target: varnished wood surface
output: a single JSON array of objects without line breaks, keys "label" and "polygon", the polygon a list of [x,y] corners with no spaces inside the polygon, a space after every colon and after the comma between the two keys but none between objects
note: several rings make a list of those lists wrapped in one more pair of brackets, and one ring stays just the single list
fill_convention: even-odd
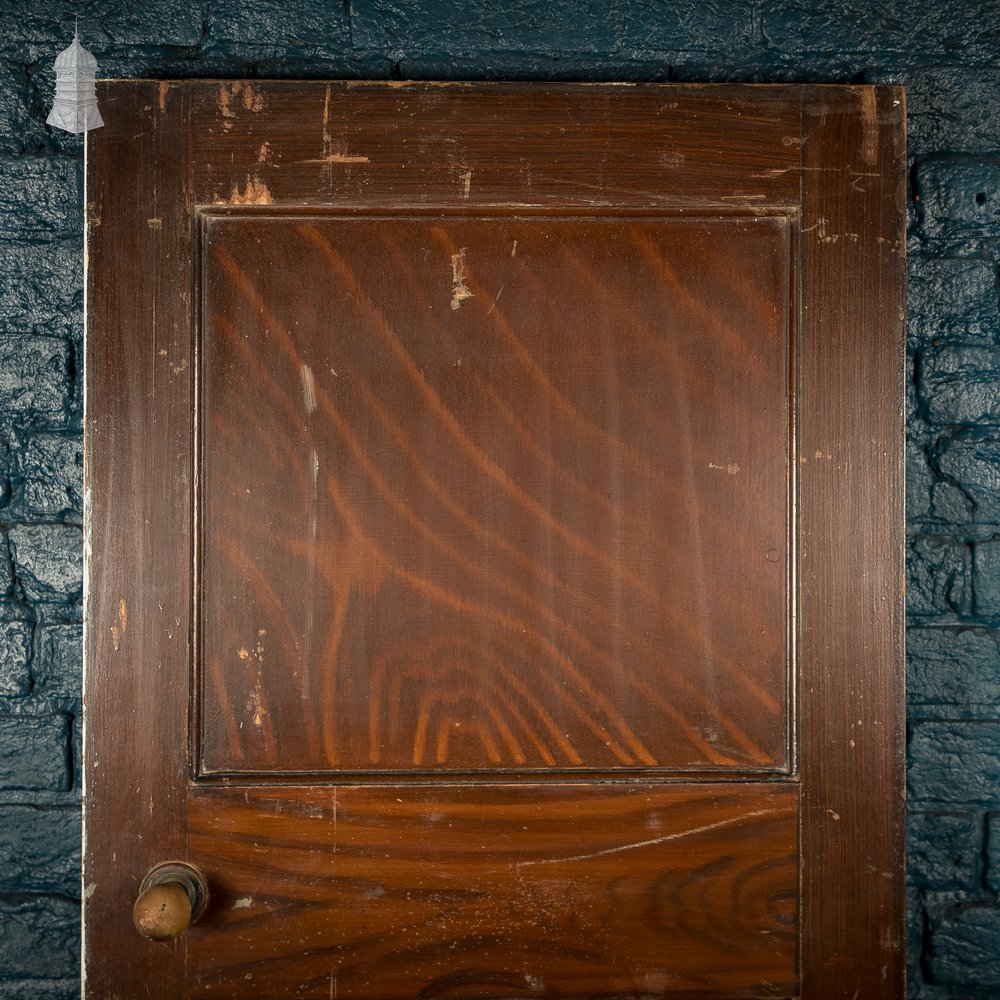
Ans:
[{"label": "varnished wood surface", "polygon": [[783,87],[613,86],[542,87],[535,84],[403,84],[337,82],[323,84],[241,81],[191,85],[195,126],[193,182],[198,201],[208,204],[428,205],[433,206],[507,205],[726,208],[742,205],[799,205],[800,101]]},{"label": "varnished wood surface", "polygon": [[201,788],[191,796],[190,846],[194,863],[214,873],[214,906],[186,939],[192,979],[185,996],[345,998],[545,997],[572,998],[618,996],[787,997],[796,993],[798,789],[791,784],[736,786],[466,786],[359,788],[259,788],[237,793]]},{"label": "varnished wood surface", "polygon": [[87,333],[85,351],[85,538],[84,825],[83,879],[85,995],[89,997],[145,997],[152,982],[164,998],[178,996],[184,971],[171,947],[143,944],[132,924],[131,911],[145,873],[164,859],[185,856],[185,829],[192,561],[190,495],[193,454],[190,426],[192,409],[191,226],[186,207],[188,158],[187,97],[179,92],[160,108],[157,83],[112,88],[101,101],[108,123],[87,137]]},{"label": "varnished wood surface", "polygon": [[204,221],[200,380],[202,555],[202,757],[207,772],[275,772],[617,768],[783,769],[788,727],[789,228],[787,219],[270,217],[252,213]]},{"label": "varnished wood surface", "polygon": [[828,95],[810,93],[805,104],[806,165],[801,251],[803,272],[799,391],[799,664],[803,879],[803,996],[878,999],[904,995],[904,901],[902,873],[904,851],[903,532],[903,430],[905,159],[903,92],[898,88],[859,88]]},{"label": "varnished wood surface", "polygon": [[[900,513],[903,150],[901,91],[871,87],[465,86],[229,82],[101,85],[108,126],[88,135],[85,959],[88,997],[800,996],[806,1000],[903,996]],[[484,455],[501,446],[503,426],[521,424],[540,448],[498,455],[530,497],[552,459],[552,497],[587,496],[573,530],[607,555],[609,536],[599,494],[615,504],[613,478],[601,477],[627,454],[673,462],[663,441],[684,439],[716,488],[694,477],[702,518],[720,540],[727,517],[732,560],[711,570],[725,599],[705,602],[754,648],[741,676],[722,659],[696,660],[693,674],[658,685],[669,657],[591,668],[623,718],[656,737],[655,766],[604,721],[580,758],[599,763],[572,783],[529,739],[451,742],[428,765],[415,765],[418,711],[371,771],[371,717],[332,754],[290,643],[216,586],[227,613],[204,617],[211,581],[264,592],[249,569],[283,565],[271,540],[282,524],[310,528],[301,503],[262,517],[248,557],[226,566],[215,533],[194,544],[211,515],[227,532],[247,531],[211,508],[236,478],[218,465],[257,467],[293,496],[311,496],[302,482],[307,382],[280,344],[292,293],[307,292],[297,353],[316,349],[326,319],[311,300],[337,295],[349,328],[381,338],[377,352],[344,353],[356,394],[342,401],[309,359],[316,407],[383,459],[401,440],[429,441],[442,457],[447,434],[418,406],[396,406],[397,439],[377,417],[361,381],[405,402],[406,371],[386,334],[407,328],[420,383],[461,401],[459,427]],[[682,499],[648,473],[622,473],[639,506],[637,536],[651,551],[616,549],[604,578],[592,571],[587,615],[555,584],[537,588],[534,628],[588,627],[595,649],[655,621],[650,647],[705,624],[679,602],[645,620],[613,582],[672,588],[694,542],[688,530],[656,538],[652,500],[677,514]],[[646,344],[624,380],[622,368],[584,394],[590,424],[629,445],[607,463],[573,438],[557,408],[503,378],[504,366],[471,328],[497,333],[501,316],[536,362],[579,327],[607,330],[614,350]],[[763,523],[729,505],[742,475],[775,490],[772,399],[789,400],[794,504],[787,560],[742,591]],[[144,873],[164,857],[203,864],[214,897],[207,913],[177,946],[142,941],[129,913]],[[604,288],[587,312],[584,270],[500,291],[502,226],[524,226],[523,253],[537,212]],[[659,239],[669,226],[717,226],[725,241],[758,214],[771,240],[745,269],[724,266],[709,237],[685,254]],[[522,565],[511,552],[508,582],[483,581],[474,544],[454,577],[463,595],[524,612]],[[381,276],[333,231],[347,215],[367,219],[359,246],[382,247],[389,218],[411,218],[398,279],[384,255]],[[709,384],[721,367],[742,393],[700,391],[714,405],[678,431],[676,392],[656,388],[656,366]],[[625,254],[639,304],[613,306],[624,270],[592,247],[639,231],[683,281],[649,272],[650,256]],[[756,347],[758,332],[792,346],[758,387],[718,341],[728,327]],[[256,731],[253,670],[287,655],[288,686],[273,683],[282,729],[268,744]],[[402,535],[374,484],[354,486],[350,511],[388,549]],[[429,491],[404,450],[384,483],[425,515]],[[474,522],[492,524],[494,494],[438,471]],[[423,258],[421,237],[435,224],[466,255],[465,273]],[[713,452],[725,431],[750,448],[764,468],[723,472]],[[284,605],[302,620],[314,590],[305,572],[283,569]],[[664,367],[662,310],[690,333],[682,366]],[[393,288],[406,313],[380,325],[358,291]],[[201,688],[212,642],[245,687]],[[420,306],[442,291],[447,334],[471,343],[457,358]],[[282,230],[299,274],[268,269],[266,241]],[[561,572],[589,560],[553,528],[551,562]],[[773,713],[738,685],[761,663]],[[790,634],[793,684],[781,683],[771,654]],[[684,296],[699,283],[712,288],[719,324]],[[349,574],[371,572],[370,549],[341,549]],[[263,785],[308,760],[312,784]],[[266,339],[244,351],[214,314]],[[541,370],[579,395],[572,362]],[[341,438],[328,461],[345,471],[358,458]],[[581,352],[593,369],[605,340],[584,338]],[[248,304],[252,283],[271,273],[266,301]],[[237,266],[211,259],[213,232]],[[451,668],[417,668],[447,688]],[[316,525],[337,509],[327,485]],[[749,421],[730,420],[748,402],[762,407]],[[475,883],[486,896],[470,899],[453,881]]]}]

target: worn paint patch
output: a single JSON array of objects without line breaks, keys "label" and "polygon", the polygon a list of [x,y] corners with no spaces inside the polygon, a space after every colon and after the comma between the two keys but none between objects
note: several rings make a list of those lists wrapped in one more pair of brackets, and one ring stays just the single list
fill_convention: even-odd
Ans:
[{"label": "worn paint patch", "polygon": [[709,462],[709,469],[724,471],[731,476],[737,475],[740,471],[740,466],[736,463],[729,463],[723,466],[724,465]]},{"label": "worn paint patch", "polygon": [[228,203],[235,205],[269,205],[275,203],[267,186],[259,177],[247,175],[245,189],[241,191],[238,184],[233,184]]},{"label": "worn paint patch", "polygon": [[265,660],[265,651],[264,640],[267,634],[267,629],[261,628],[257,630],[257,638],[252,652],[245,647],[238,649],[237,654],[241,661],[246,664],[251,673],[252,688],[247,700],[246,710],[251,716],[253,724],[259,731],[263,726],[264,716],[268,714],[264,699],[262,677],[262,671]]},{"label": "worn paint patch", "polygon": [[462,248],[459,252],[451,255],[452,277],[452,294],[450,306],[453,311],[459,309],[463,301],[475,296],[464,282],[467,275],[465,257],[466,249]]},{"label": "worn paint patch", "polygon": [[112,625],[111,628],[113,647],[116,651],[119,650],[122,641],[127,630],[127,606],[125,598],[120,599],[118,611],[118,622]]},{"label": "worn paint patch", "polygon": [[233,120],[238,118],[238,108],[255,113],[262,111],[264,107],[264,98],[259,92],[255,91],[250,83],[241,81],[230,84],[222,83],[219,88],[217,99],[217,104],[223,117],[223,127],[227,132],[233,128]]}]

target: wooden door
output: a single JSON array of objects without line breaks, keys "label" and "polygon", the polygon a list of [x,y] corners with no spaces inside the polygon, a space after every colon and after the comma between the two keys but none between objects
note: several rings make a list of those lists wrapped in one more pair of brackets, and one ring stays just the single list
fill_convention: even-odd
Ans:
[{"label": "wooden door", "polygon": [[[105,128],[88,135],[87,529],[85,965],[88,997],[319,998],[901,997],[901,373],[904,150],[902,92],[896,88],[120,82],[103,85]],[[130,916],[144,876],[160,861],[187,861],[205,874],[211,894],[205,914],[172,944],[140,938]]]}]

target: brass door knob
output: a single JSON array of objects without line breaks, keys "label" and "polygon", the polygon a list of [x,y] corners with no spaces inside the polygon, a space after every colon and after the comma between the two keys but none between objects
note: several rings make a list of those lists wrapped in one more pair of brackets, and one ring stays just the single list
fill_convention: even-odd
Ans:
[{"label": "brass door knob", "polygon": [[169,941],[178,937],[205,911],[209,896],[207,881],[198,869],[183,862],[166,862],[154,867],[143,880],[140,893],[133,907],[133,923],[142,936],[155,941]]}]

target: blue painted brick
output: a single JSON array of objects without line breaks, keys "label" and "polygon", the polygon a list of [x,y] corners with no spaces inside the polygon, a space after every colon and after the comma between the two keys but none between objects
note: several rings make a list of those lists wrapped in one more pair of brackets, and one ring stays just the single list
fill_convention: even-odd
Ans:
[{"label": "blue painted brick", "polygon": [[28,144],[38,140],[42,130],[31,120],[29,110],[29,94],[30,90],[28,70],[22,61],[4,57],[3,49],[0,47],[0,153],[22,153]]},{"label": "blue painted brick", "polygon": [[20,621],[0,622],[0,697],[22,696],[27,693],[30,687],[29,665],[31,657],[33,627],[30,622]]},{"label": "blue painted brick", "polygon": [[65,411],[69,398],[69,348],[67,342],[61,339],[26,335],[0,334],[0,424],[13,420],[20,424],[34,421],[51,425],[65,422]]},{"label": "blue painted brick", "polygon": [[13,716],[0,716],[0,790],[67,791],[70,787],[68,728],[66,718],[60,715],[38,717],[17,715]]},{"label": "blue painted brick", "polygon": [[908,328],[911,344],[921,346],[944,340],[993,344],[1000,336],[1000,296],[997,279],[997,265],[991,261],[968,259],[940,259],[911,256],[908,265],[908,287],[907,296]]},{"label": "blue painted brick", "polygon": [[71,978],[59,979],[42,979],[0,981],[0,1000],[80,1000],[81,994],[79,976]]},{"label": "blue painted brick", "polygon": [[1000,19],[985,15],[981,0],[949,0],[948,4],[933,0],[916,0],[910,3],[870,3],[864,0],[763,0],[763,32],[769,44],[800,57],[805,53],[873,56],[881,66],[890,61],[909,66],[923,62],[976,61],[991,63],[1000,44]]},{"label": "blue painted brick", "polygon": [[978,430],[973,432],[961,434],[941,440],[935,453],[940,472],[954,484],[953,489],[961,491],[961,498],[954,511],[963,521],[1000,525],[1000,433]]},{"label": "blue painted brick", "polygon": [[917,184],[921,200],[921,230],[924,236],[933,239],[965,240],[1000,236],[1000,163],[992,161],[964,161],[935,160],[919,164],[917,170]]},{"label": "blue painted brick", "polygon": [[624,25],[621,43],[628,52],[653,52],[670,55],[675,58],[678,52],[726,55],[729,62],[738,51],[749,57],[754,40],[754,6],[749,0],[711,1],[700,3],[664,3],[660,0],[631,0],[624,8]]},{"label": "blue painted brick", "polygon": [[950,538],[927,536],[918,536],[908,539],[906,600],[908,612],[912,615],[929,616],[949,616],[968,613],[971,609],[971,556],[968,545]]},{"label": "blue painted brick", "polygon": [[60,517],[79,521],[82,517],[83,472],[82,444],[78,435],[40,433],[32,436],[16,456],[14,477],[21,490],[19,513],[28,517]]},{"label": "blue painted brick", "polygon": [[0,334],[5,330],[40,333],[57,333],[78,321],[82,308],[83,259],[82,261],[82,238],[61,240],[46,245],[43,253],[37,246],[15,242],[0,243],[0,317],[3,324]]},{"label": "blue painted brick", "polygon": [[82,232],[82,166],[75,157],[23,156],[15,158],[0,157],[0,240],[48,241]]},{"label": "blue painted brick", "polygon": [[929,517],[931,513],[931,494],[934,483],[925,448],[916,442],[908,440],[906,444],[906,492],[907,514],[911,522]]},{"label": "blue painted brick", "polygon": [[[45,59],[50,62],[59,51],[72,41],[74,29],[74,13],[78,13],[81,44],[98,55],[113,50],[131,46],[189,47],[198,45],[203,36],[204,20],[204,6],[197,0],[145,0],[141,3],[122,2],[118,0],[106,0],[100,4],[81,5],[77,11],[52,3],[25,4],[18,19],[16,35],[19,39],[44,45]],[[247,3],[248,16],[253,6]]]},{"label": "blue painted brick", "polygon": [[0,806],[0,893],[49,892],[78,897],[80,893],[81,817],[79,808],[39,808],[27,805]]},{"label": "blue painted brick", "polygon": [[951,986],[983,988],[1000,986],[1000,963],[996,960],[1000,952],[1000,908],[990,904],[974,904],[949,908],[943,914],[932,919],[930,931],[929,965],[935,982]]},{"label": "blue painted brick", "polygon": [[32,678],[39,692],[56,701],[67,711],[78,712],[80,707],[82,684],[82,625],[47,625],[42,627],[39,652],[32,666]]},{"label": "blue painted brick", "polygon": [[974,890],[979,883],[982,852],[982,822],[979,816],[968,813],[933,813],[910,810],[907,819],[907,876],[911,884],[932,891]]},{"label": "blue painted brick", "polygon": [[926,406],[929,421],[939,425],[1000,425],[1000,349],[979,346],[951,345],[924,352],[920,381],[920,394]]},{"label": "blue painted brick", "polygon": [[950,714],[1000,716],[1000,631],[980,627],[948,628],[910,628],[907,634],[907,701],[911,712],[918,715],[929,706],[940,706]]},{"label": "blue painted brick", "polygon": [[910,65],[903,76],[907,87],[907,143],[911,157],[957,150],[967,153],[994,153],[997,149],[997,137],[1000,133],[1000,103],[996,100],[1000,89],[1000,68],[986,64],[978,66],[946,67],[935,65],[925,67]]},{"label": "blue painted brick", "polygon": [[290,4],[285,0],[214,0],[209,9],[207,44],[210,51],[238,46],[242,58],[292,58],[341,57],[351,49],[350,32],[343,2],[316,3],[307,6]]},{"label": "blue painted brick", "polygon": [[[79,904],[75,901],[49,897],[36,897],[17,902],[0,901],[0,955],[4,956],[4,978],[38,979],[69,978],[77,974],[79,969]],[[25,993],[25,1000],[35,995]]]},{"label": "blue painted brick", "polygon": [[514,52],[520,56],[531,53],[611,52],[616,42],[614,6],[597,0],[520,0],[499,4],[482,0],[439,0],[432,4],[418,0],[351,0],[351,28],[354,44],[360,49],[391,53],[396,58],[426,54],[439,54],[451,57],[469,54],[479,57],[485,53]]},{"label": "blue painted brick", "polygon": [[915,721],[910,741],[908,781],[910,803],[926,801],[971,804],[993,807],[1000,803],[1000,721],[935,721]]},{"label": "blue painted brick", "polygon": [[987,883],[993,892],[1000,893],[1000,813],[992,813],[987,816],[987,853]]},{"label": "blue painted brick", "polygon": [[974,607],[977,614],[992,618],[1000,617],[1000,540],[990,540],[975,544],[973,551],[973,579]]},{"label": "blue painted brick", "polygon": [[27,600],[41,602],[75,602],[80,598],[82,590],[82,533],[79,527],[67,525],[17,525],[9,530],[9,538],[16,577]]}]

